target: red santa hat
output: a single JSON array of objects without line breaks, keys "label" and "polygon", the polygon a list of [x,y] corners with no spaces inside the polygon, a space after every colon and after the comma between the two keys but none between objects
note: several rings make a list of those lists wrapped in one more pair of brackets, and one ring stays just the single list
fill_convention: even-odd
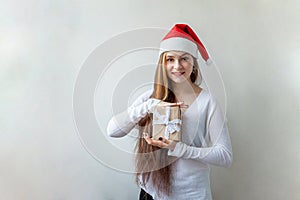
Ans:
[{"label": "red santa hat", "polygon": [[167,34],[162,40],[160,44],[160,50],[159,55],[164,52],[173,50],[176,51],[182,51],[186,52],[190,54],[196,58],[198,58],[198,51],[199,51],[203,59],[206,63],[206,64],[210,64],[211,62],[210,57],[205,47],[201,41],[196,34],[189,25],[185,24],[175,24],[174,26]]}]

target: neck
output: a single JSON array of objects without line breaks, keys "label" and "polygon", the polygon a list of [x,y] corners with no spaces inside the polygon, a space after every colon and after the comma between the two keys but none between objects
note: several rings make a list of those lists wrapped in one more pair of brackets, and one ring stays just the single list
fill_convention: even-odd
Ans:
[{"label": "neck", "polygon": [[186,81],[182,83],[174,83],[173,81],[172,85],[173,91],[174,92],[176,96],[189,95],[187,94],[195,93],[195,89],[196,85],[190,81]]}]

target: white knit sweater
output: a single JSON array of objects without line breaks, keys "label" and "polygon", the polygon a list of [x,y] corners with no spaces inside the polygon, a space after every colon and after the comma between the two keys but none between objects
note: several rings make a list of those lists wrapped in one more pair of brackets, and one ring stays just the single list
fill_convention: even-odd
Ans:
[{"label": "white knit sweater", "polygon": [[[172,191],[172,196],[158,197],[150,182],[145,186],[140,186],[157,200],[182,200],[186,199],[191,200],[208,200],[212,199],[210,184],[210,171],[209,164],[220,166],[229,167],[232,162],[232,149],[225,118],[215,99],[211,96],[209,92],[203,89],[196,99],[182,115],[182,142],[178,142],[175,147],[174,151],[169,150],[168,155],[178,157],[174,163]],[[124,112],[113,117],[110,121],[107,128],[109,136],[114,137],[122,137],[129,133],[140,119],[146,115],[147,111],[147,106],[146,102],[153,91],[151,89],[143,94]]]}]

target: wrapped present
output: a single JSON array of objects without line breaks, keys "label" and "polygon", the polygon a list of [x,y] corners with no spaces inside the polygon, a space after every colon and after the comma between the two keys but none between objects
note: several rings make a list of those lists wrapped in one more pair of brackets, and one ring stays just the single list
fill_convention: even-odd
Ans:
[{"label": "wrapped present", "polygon": [[181,126],[182,122],[181,117],[181,111],[179,106],[169,106],[167,102],[161,102],[153,109],[152,128],[152,138],[156,140],[157,140],[161,137],[165,138],[166,139],[177,141],[181,141]]}]

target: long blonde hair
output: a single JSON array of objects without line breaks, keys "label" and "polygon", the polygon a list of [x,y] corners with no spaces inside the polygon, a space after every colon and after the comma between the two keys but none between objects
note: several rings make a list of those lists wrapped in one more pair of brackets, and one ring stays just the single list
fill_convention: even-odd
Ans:
[{"label": "long blonde hair", "polygon": [[[147,133],[152,135],[152,116],[148,114],[139,121],[139,138],[136,147],[137,154],[136,155],[136,182],[145,185],[150,179],[154,187],[158,193],[158,195],[164,194],[165,195],[170,195],[172,191],[172,163],[177,159],[174,157],[169,157],[167,153],[169,149],[162,149],[158,147],[148,144],[143,137],[143,133]],[[173,103],[178,101],[175,95],[172,91],[172,83],[168,76],[165,68],[166,62],[166,52],[161,54],[155,73],[154,88],[153,92],[149,98],[154,98]],[[199,69],[199,66],[196,59],[193,56],[194,62],[193,71],[190,77],[193,84],[199,75],[201,76]],[[141,175],[141,182],[138,180]]]}]

